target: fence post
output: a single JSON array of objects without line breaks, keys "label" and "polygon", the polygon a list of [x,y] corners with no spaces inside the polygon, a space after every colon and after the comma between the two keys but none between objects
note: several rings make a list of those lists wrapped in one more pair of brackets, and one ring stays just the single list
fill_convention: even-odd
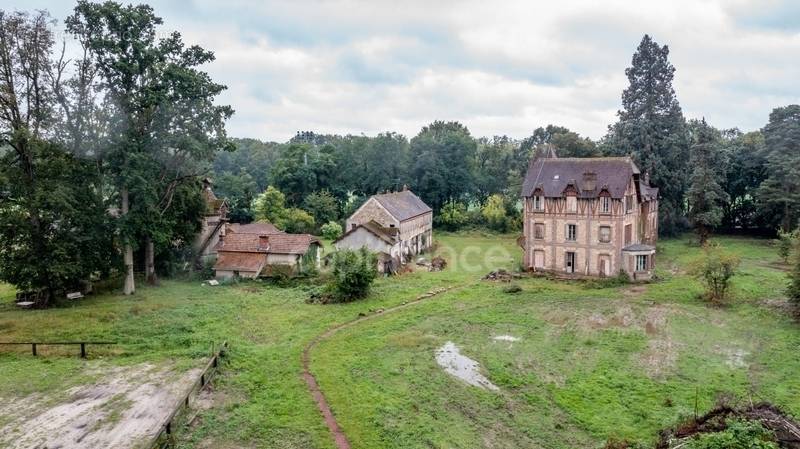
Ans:
[{"label": "fence post", "polygon": [[83,342],[80,343],[80,348],[81,352],[80,357],[85,359],[86,358],[85,343]]},{"label": "fence post", "polygon": [[37,345],[36,343],[32,343],[32,354],[33,356],[37,356]]}]

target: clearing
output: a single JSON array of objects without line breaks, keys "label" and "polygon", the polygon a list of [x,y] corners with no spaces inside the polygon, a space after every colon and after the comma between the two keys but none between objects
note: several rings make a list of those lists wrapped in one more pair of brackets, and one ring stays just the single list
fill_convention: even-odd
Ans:
[{"label": "clearing", "polygon": [[[449,262],[446,271],[431,273],[421,271],[378,281],[368,300],[346,305],[305,305],[310,287],[280,288],[259,282],[212,287],[186,281],[165,281],[161,287],[140,289],[132,299],[109,293],[92,296],[63,308],[40,311],[15,310],[11,290],[0,288],[0,340],[92,338],[119,341],[118,348],[91,349],[89,362],[51,348],[35,359],[24,351],[0,353],[0,404],[22,404],[12,410],[0,408],[0,429],[15,425],[26,405],[41,404],[40,413],[50,413],[83,389],[106,384],[115,373],[150,365],[154,373],[168,372],[176,380],[198,366],[213,342],[230,341],[229,356],[209,398],[214,407],[204,411],[180,441],[181,448],[333,448],[333,440],[301,375],[303,348],[326,330],[373,311],[403,304],[426,292],[442,287],[461,287],[342,329],[316,344],[309,365],[352,448],[599,447],[610,437],[654,442],[658,430],[693,412],[695,399],[703,412],[721,395],[768,400],[800,415],[800,361],[795,353],[800,344],[800,329],[783,311],[785,276],[774,250],[766,240],[722,236],[716,240],[743,257],[742,272],[735,280],[732,304],[718,309],[698,300],[699,284],[685,274],[686,265],[700,250],[686,238],[661,241],[659,245],[659,282],[644,286],[607,287],[534,278],[513,281],[523,289],[517,294],[504,293],[507,283],[480,280],[489,270],[516,268],[520,254],[513,237],[484,234],[437,235],[439,251]],[[473,361],[472,369],[498,389],[475,387],[446,372],[437,362],[437,351],[450,341],[460,355]],[[111,395],[112,412],[96,425],[112,428],[135,406]],[[119,392],[136,391],[141,385],[128,385]]]}]

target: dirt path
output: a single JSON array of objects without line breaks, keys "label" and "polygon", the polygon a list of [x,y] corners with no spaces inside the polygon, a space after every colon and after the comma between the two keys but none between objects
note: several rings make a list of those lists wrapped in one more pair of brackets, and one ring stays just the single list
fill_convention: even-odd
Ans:
[{"label": "dirt path", "polygon": [[346,436],[340,427],[331,409],[310,368],[311,352],[319,343],[330,338],[338,332],[374,318],[403,309],[427,299],[456,288],[452,286],[434,289],[417,297],[413,300],[399,305],[384,309],[380,309],[368,315],[361,315],[356,319],[333,326],[310,341],[303,350],[302,357],[302,377],[305,381],[309,390],[321,413],[338,449],[350,449],[351,446]]}]

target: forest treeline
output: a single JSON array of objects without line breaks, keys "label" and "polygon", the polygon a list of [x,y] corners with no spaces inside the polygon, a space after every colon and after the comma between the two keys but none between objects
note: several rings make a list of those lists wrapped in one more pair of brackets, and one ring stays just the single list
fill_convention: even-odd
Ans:
[{"label": "forest treeline", "polygon": [[[434,209],[437,227],[454,230],[469,226],[487,226],[502,232],[520,230],[520,187],[531,156],[548,145],[562,157],[631,156],[660,192],[660,232],[668,236],[693,227],[703,241],[715,229],[790,231],[797,227],[800,205],[800,105],[777,106],[759,130],[717,129],[702,119],[685,119],[672,84],[675,69],[669,61],[669,49],[645,35],[633,56],[619,112],[603,138],[595,141],[561,126],[532,124],[532,134],[525,138],[473,136],[465,125],[452,120],[427,123],[413,138],[389,131],[374,136],[301,133],[284,143],[228,138],[224,126],[234,109],[214,101],[225,88],[201,69],[215,58],[211,51],[184,43],[180,33],[157,34],[163,21],[150,6],[80,1],[64,23],[55,22],[46,12],[0,12],[0,202],[0,279],[23,289],[40,289],[51,293],[73,288],[83,280],[120,274],[127,294],[135,290],[134,269],[139,266],[150,284],[192,258],[191,246],[207,208],[201,194],[201,179],[212,177],[217,195],[228,198],[232,222],[268,219],[290,232],[320,232],[345,218],[370,194],[409,187]],[[67,58],[55,35],[61,29],[80,46],[77,57]]]}]

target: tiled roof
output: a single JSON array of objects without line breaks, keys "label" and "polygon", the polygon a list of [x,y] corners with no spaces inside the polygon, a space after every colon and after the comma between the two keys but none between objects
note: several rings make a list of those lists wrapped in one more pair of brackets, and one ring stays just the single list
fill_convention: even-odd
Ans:
[{"label": "tiled roof", "polygon": [[627,246],[622,249],[622,251],[631,252],[654,251],[657,249],[653,246],[639,243],[640,244],[632,244]]},{"label": "tiled roof", "polygon": [[256,234],[227,233],[216,246],[216,251],[226,251],[262,253],[267,253],[270,247],[271,239],[269,241],[266,246],[262,245],[261,236]]},{"label": "tiled roof", "polygon": [[276,228],[273,224],[266,221],[261,221],[248,224],[239,224],[237,223],[229,224],[227,230],[229,232],[241,234],[269,234],[284,233]]},{"label": "tiled roof", "polygon": [[392,228],[384,227],[372,219],[371,221],[361,224],[351,229],[334,241],[334,243],[340,241],[354,232],[359,228],[363,228],[389,244],[392,245],[396,243],[399,232],[399,228]]},{"label": "tiled roof", "polygon": [[635,174],[639,174],[639,169],[629,157],[610,157],[608,158],[536,158],[529,167],[523,184],[522,195],[528,197],[538,188],[542,189],[545,197],[561,197],[568,185],[573,184],[580,198],[596,198],[605,187],[609,193],[613,198],[623,198],[631,177]]},{"label": "tiled roof", "polygon": [[244,271],[260,273],[266,263],[267,255],[263,253],[241,252],[220,252],[214,267],[215,270],[238,271]]},{"label": "tiled roof", "polygon": [[373,198],[377,201],[394,217],[399,221],[403,221],[431,211],[433,210],[412,192],[408,190],[403,191],[374,195]]},{"label": "tiled roof", "polygon": [[277,234],[269,235],[269,253],[282,254],[296,254],[301,255],[306,253],[312,244],[321,244],[318,238],[308,234],[290,234],[283,233]]}]

